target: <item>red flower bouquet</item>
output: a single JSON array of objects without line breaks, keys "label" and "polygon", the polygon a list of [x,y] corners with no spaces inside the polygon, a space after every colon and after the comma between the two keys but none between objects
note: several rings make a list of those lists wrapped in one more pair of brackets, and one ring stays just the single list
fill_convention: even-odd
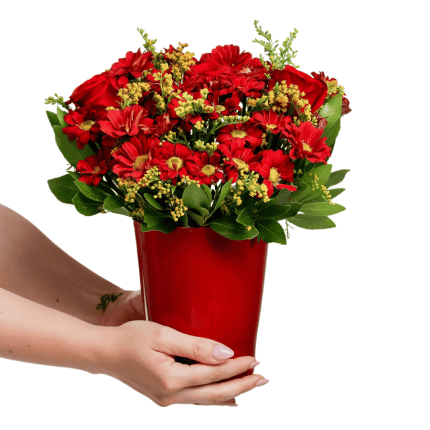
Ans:
[{"label": "red flower bouquet", "polygon": [[[128,216],[134,220],[139,247],[150,246],[152,251],[139,251],[142,277],[148,276],[155,264],[159,278],[172,284],[172,278],[164,279],[172,269],[172,261],[161,268],[161,261],[167,259],[161,244],[166,244],[173,256],[183,254],[178,248],[179,237],[191,244],[185,255],[209,256],[225,266],[220,272],[229,272],[223,256],[205,250],[203,242],[219,243],[219,252],[231,256],[248,255],[250,262],[264,259],[269,242],[286,243],[288,224],[310,229],[323,229],[336,226],[328,216],[344,211],[344,207],[331,201],[344,189],[333,187],[342,181],[348,170],[333,171],[327,162],[333,152],[342,117],[351,111],[342,86],[322,72],[309,75],[299,70],[292,62],[297,53],[290,48],[297,29],[279,47],[268,32],[263,32],[255,20],[255,27],[261,38],[253,41],[263,46],[268,59],[258,58],[234,45],[217,46],[197,59],[192,52],[185,51],[187,44],[158,51],[143,30],[139,30],[144,40],[144,51],[129,52],[108,70],[79,85],[66,102],[56,95],[47,99],[45,103],[58,104],[57,113],[47,112],[59,148],[70,165],[66,175],[48,181],[50,189],[61,202],[74,205],[78,212],[87,216],[109,212]],[[202,270],[193,265],[192,274],[202,271],[202,278],[193,278],[190,282],[203,282],[206,292],[211,289],[209,270],[222,277],[215,268]],[[187,330],[184,318],[172,313],[166,321],[159,314],[158,321]],[[175,300],[187,297],[187,284],[175,278],[173,282],[182,293]],[[262,287],[261,266],[258,273],[249,268],[248,279],[256,278]],[[228,297],[231,302],[243,303],[244,290]],[[146,279],[147,294],[157,297],[151,279]],[[199,231],[199,245],[192,246],[191,231]],[[252,352],[252,343],[238,347],[241,352]],[[224,281],[236,279],[232,269]],[[174,270],[182,273],[185,262],[181,256],[181,266]],[[191,309],[195,319],[198,311]],[[201,330],[202,335],[214,334]],[[285,228],[279,223],[286,219]],[[206,326],[200,322],[193,327]]]}]

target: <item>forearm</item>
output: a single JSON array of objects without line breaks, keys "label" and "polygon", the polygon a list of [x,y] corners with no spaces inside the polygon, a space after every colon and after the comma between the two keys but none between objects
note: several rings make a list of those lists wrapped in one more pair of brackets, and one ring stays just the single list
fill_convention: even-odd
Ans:
[{"label": "forearm", "polygon": [[112,328],[94,326],[69,315],[33,302],[0,288],[0,357],[40,364],[80,369],[93,373],[98,373],[99,351],[102,351],[101,342],[101,334]]},{"label": "forearm", "polygon": [[94,273],[69,256],[51,241],[31,223],[10,209],[0,205],[0,287],[13,293],[48,307],[67,313],[92,324],[98,323],[103,312],[95,310],[102,295],[122,292],[123,290]]}]

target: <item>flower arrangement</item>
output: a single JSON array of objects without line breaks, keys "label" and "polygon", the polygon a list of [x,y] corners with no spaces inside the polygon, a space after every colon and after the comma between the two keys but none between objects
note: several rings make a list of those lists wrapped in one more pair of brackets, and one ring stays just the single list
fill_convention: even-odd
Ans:
[{"label": "flower arrangement", "polygon": [[[292,63],[297,52],[291,49],[297,34],[296,30],[280,45],[254,21],[259,38],[253,41],[263,46],[267,59],[255,57],[234,45],[218,46],[196,60],[192,52],[185,51],[187,43],[158,52],[144,30],[138,29],[144,40],[144,51],[129,52],[106,70],[78,86],[67,101],[57,95],[46,99],[45,104],[57,104],[57,114],[47,111],[58,147],[70,165],[66,175],[48,181],[50,189],[61,202],[74,205],[81,214],[88,216],[109,212],[125,215],[140,223],[143,232],[154,230],[169,233],[177,227],[209,227],[228,239],[241,240],[257,237],[266,242],[286,243],[289,224],[308,229],[322,229],[336,226],[328,216],[345,210],[342,206],[331,201],[345,189],[332,187],[341,182],[348,170],[332,171],[327,161],[332,155],[342,116],[351,111],[343,87],[322,72],[308,75]],[[287,220],[285,229],[280,225],[280,220]]]}]

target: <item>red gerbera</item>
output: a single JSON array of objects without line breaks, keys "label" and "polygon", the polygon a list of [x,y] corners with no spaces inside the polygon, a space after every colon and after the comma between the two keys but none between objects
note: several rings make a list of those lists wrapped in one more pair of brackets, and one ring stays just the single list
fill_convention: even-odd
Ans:
[{"label": "red gerbera", "polygon": [[79,108],[75,111],[70,112],[64,116],[65,123],[70,124],[62,129],[65,134],[67,134],[70,141],[76,140],[77,148],[82,149],[90,141],[96,141],[100,128],[98,120],[106,118],[106,111],[98,111],[87,107]]},{"label": "red gerbera", "polygon": [[129,79],[124,75],[131,74],[135,78],[140,78],[142,75],[144,70],[150,69],[154,67],[153,63],[151,61],[153,58],[153,54],[149,51],[141,54],[140,47],[136,53],[131,52],[127,52],[126,57],[118,60],[118,62],[114,63],[109,71],[109,75],[121,76],[118,81],[119,84],[127,84]]},{"label": "red gerbera", "polygon": [[325,137],[321,137],[324,131],[313,126],[311,122],[307,121],[301,123],[299,127],[293,124],[291,135],[289,138],[292,148],[290,151],[289,156],[294,159],[298,158],[302,159],[307,158],[311,163],[322,162],[327,165],[327,159],[331,154],[331,149],[325,142],[327,138]]},{"label": "red gerbera", "polygon": [[192,155],[192,151],[184,145],[180,144],[175,144],[165,141],[157,152],[156,158],[153,159],[153,164],[158,166],[158,167],[161,172],[160,178],[163,180],[171,179],[174,186],[177,181],[177,176],[181,177],[186,176],[188,172],[185,167],[185,161]]},{"label": "red gerbera", "polygon": [[165,113],[161,115],[156,117],[154,126],[151,128],[150,133],[151,136],[158,137],[171,131],[178,122],[178,120],[173,120],[172,122],[168,113]]},{"label": "red gerbera", "polygon": [[241,111],[241,107],[239,106],[240,100],[238,97],[231,97],[227,99],[222,103],[220,101],[220,90],[216,90],[209,94],[207,99],[212,107],[214,107],[214,112],[208,117],[213,120],[218,119],[219,115],[226,115],[228,116],[233,115],[237,115],[237,113]]},{"label": "red gerbera", "polygon": [[237,95],[241,100],[244,96],[251,97],[261,97],[261,91],[264,87],[266,83],[259,81],[242,76],[227,76],[219,79],[222,85],[222,89],[220,91],[220,95],[230,94]]},{"label": "red gerbera", "polygon": [[243,66],[237,73],[238,76],[244,76],[248,78],[256,79],[260,80],[264,80],[268,81],[265,75],[267,72],[266,68],[262,65],[261,60],[258,58],[253,58],[248,64]]},{"label": "red gerbera", "polygon": [[221,160],[221,153],[217,150],[210,158],[208,153],[204,151],[205,152],[195,152],[193,156],[186,163],[186,167],[190,175],[191,179],[197,180],[202,184],[210,185],[211,183],[215,182],[215,183],[222,179],[223,175],[220,164]]},{"label": "red gerbera", "polygon": [[121,177],[132,177],[137,180],[141,179],[146,172],[151,167],[151,163],[154,155],[154,148],[157,148],[159,144],[159,139],[155,138],[148,138],[144,135],[140,135],[137,137],[132,137],[129,141],[124,143],[121,148],[112,154],[117,162],[113,167],[113,172]]},{"label": "red gerbera", "polygon": [[147,110],[138,105],[135,105],[127,107],[122,110],[111,110],[107,112],[108,121],[100,121],[100,127],[103,132],[114,138],[120,138],[126,135],[133,136],[137,135],[141,131],[144,133],[148,133],[154,122],[154,120],[146,117],[148,112]]},{"label": "red gerbera", "polygon": [[226,167],[225,172],[227,180],[233,179],[232,183],[236,182],[239,176],[239,170],[243,169],[245,171],[255,170],[258,165],[258,161],[260,158],[261,154],[253,154],[253,150],[250,148],[245,148],[241,143],[232,143],[231,145],[219,144],[218,148],[225,157],[223,160]]},{"label": "red gerbera", "polygon": [[250,147],[255,148],[261,144],[263,131],[259,128],[249,123],[240,123],[236,124],[231,124],[221,128],[218,133],[217,140],[221,143],[228,144],[237,143],[242,146],[248,143]]},{"label": "red gerbera", "polygon": [[292,120],[290,116],[279,115],[272,110],[268,111],[262,110],[264,111],[255,112],[249,121],[253,123],[262,127],[266,132],[270,132],[274,134],[280,133],[284,135],[288,135],[291,129],[291,124]]},{"label": "red gerbera", "polygon": [[218,45],[216,48],[212,49],[211,53],[206,53],[201,56],[200,63],[214,63],[220,65],[228,66],[234,70],[240,70],[250,62],[253,56],[249,53],[244,51],[240,52],[240,47],[232,44],[222,46]]},{"label": "red gerbera", "polygon": [[76,171],[81,173],[79,180],[89,185],[93,184],[95,187],[99,184],[101,180],[103,175],[107,173],[108,169],[110,166],[110,161],[111,157],[110,150],[106,148],[100,148],[97,154],[88,157],[84,160],[80,160],[77,165]]},{"label": "red gerbera", "polygon": [[259,165],[255,169],[264,179],[263,183],[267,186],[269,198],[273,193],[273,188],[275,187],[279,189],[285,188],[291,191],[295,191],[296,187],[291,185],[283,184],[279,184],[280,179],[288,182],[292,182],[294,178],[294,163],[291,161],[289,156],[280,149],[276,151],[272,150],[267,150],[263,151],[263,157]]}]

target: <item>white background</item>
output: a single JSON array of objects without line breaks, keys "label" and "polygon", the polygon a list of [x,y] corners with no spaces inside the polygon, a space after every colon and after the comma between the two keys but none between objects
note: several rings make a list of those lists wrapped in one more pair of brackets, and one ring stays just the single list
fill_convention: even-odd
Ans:
[{"label": "white background", "polygon": [[111,214],[85,218],[70,205],[60,204],[50,192],[46,180],[63,175],[67,165],[57,148],[45,112],[44,98],[56,92],[67,98],[78,84],[107,68],[129,50],[137,50],[142,40],[135,27],[144,27],[160,48],[186,41],[197,57],[219,44],[236,44],[257,56],[263,49],[254,42],[253,19],[282,41],[295,26],[300,32],[294,44],[300,69],[308,73],[321,70],[344,85],[353,111],[344,118],[332,161],[335,169],[352,169],[342,185],[348,190],[336,199],[348,209],[333,217],[338,228],[322,231],[293,230],[287,246],[271,245],[266,280],[256,357],[261,363],[257,370],[271,382],[237,398],[238,408],[179,405],[162,408],[114,379],[73,370],[0,360],[0,428],[7,430],[30,428],[58,429],[123,428],[267,428],[351,430],[356,429],[430,429],[430,380],[428,248],[429,143],[428,22],[419,1],[360,1],[255,2],[233,1],[201,2],[183,1],[71,1],[20,1],[4,3],[1,10],[1,104],[0,202],[25,216],[68,253],[100,275],[126,289],[139,289],[138,268],[131,220]]}]

